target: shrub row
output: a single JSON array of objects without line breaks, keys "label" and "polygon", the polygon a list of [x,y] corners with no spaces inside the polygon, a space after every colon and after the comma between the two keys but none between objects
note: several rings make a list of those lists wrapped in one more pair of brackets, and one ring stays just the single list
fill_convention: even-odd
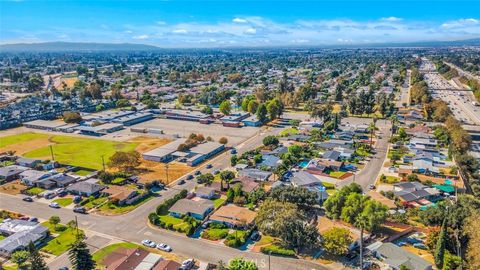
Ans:
[{"label": "shrub row", "polygon": [[295,252],[293,250],[285,249],[276,245],[268,245],[270,246],[265,246],[261,248],[261,251],[262,253],[271,254],[285,256],[295,256]]},{"label": "shrub row", "polygon": [[168,212],[168,209],[172,206],[179,200],[187,197],[188,191],[186,190],[182,190],[182,191],[174,196],[174,197],[167,200],[161,204],[156,208],[156,212],[158,215],[162,215]]}]

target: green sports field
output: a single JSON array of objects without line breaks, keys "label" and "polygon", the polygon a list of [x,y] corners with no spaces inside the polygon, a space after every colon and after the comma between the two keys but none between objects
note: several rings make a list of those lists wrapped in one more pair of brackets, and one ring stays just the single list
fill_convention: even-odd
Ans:
[{"label": "green sports field", "polygon": [[14,135],[0,138],[0,151],[12,150],[25,157],[45,159],[51,159],[50,148],[49,146],[52,145],[55,159],[58,163],[88,168],[97,170],[102,168],[102,155],[106,162],[117,151],[132,151],[137,147],[138,143],[120,142],[60,135],[54,135],[35,133],[24,133],[19,135]]}]

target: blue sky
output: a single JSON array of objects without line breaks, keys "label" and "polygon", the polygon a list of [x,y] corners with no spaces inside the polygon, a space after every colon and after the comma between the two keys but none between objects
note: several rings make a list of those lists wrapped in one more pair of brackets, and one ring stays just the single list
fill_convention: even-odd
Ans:
[{"label": "blue sky", "polygon": [[179,0],[161,1],[134,1],[80,0],[76,1],[0,0],[0,43],[59,41],[92,42],[107,42],[118,43],[122,42],[150,44],[165,47],[211,47],[234,46],[266,46],[358,44],[439,40],[454,40],[480,37],[480,0],[460,1],[415,1],[411,0],[335,1],[297,1],[249,0],[183,1]]}]

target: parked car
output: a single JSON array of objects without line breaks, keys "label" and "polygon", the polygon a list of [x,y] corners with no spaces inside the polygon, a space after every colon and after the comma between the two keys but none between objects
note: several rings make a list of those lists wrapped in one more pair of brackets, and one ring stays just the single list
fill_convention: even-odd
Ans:
[{"label": "parked car", "polygon": [[370,184],[369,187],[370,190],[372,190],[376,188],[374,184]]},{"label": "parked car", "polygon": [[86,214],[87,212],[86,208],[84,207],[75,207],[74,209],[73,207],[73,212],[78,213]]},{"label": "parked car", "polygon": [[182,185],[186,183],[185,180],[181,179],[178,183],[178,185]]},{"label": "parked car", "polygon": [[62,267],[57,270],[69,270],[69,268],[67,267]]},{"label": "parked car", "polygon": [[157,249],[168,252],[171,252],[172,250],[173,249],[169,246],[163,243],[157,244]]},{"label": "parked car", "polygon": [[68,194],[66,190],[62,190],[58,192],[57,191],[57,195],[60,197],[63,197],[67,195]]},{"label": "parked car", "polygon": [[194,175],[195,174],[196,175],[200,175],[201,173],[199,170],[195,171]]},{"label": "parked car", "polygon": [[238,151],[234,148],[232,149],[231,149],[230,153],[232,154],[236,154],[237,152]]},{"label": "parked car", "polygon": [[73,203],[77,204],[81,202],[82,198],[81,196],[74,196],[73,199]]},{"label": "parked car", "polygon": [[187,180],[191,180],[195,177],[193,175],[189,175],[186,177]]},{"label": "parked car", "polygon": [[28,202],[33,202],[33,198],[31,197],[25,197],[21,200]]},{"label": "parked car", "polygon": [[61,207],[58,203],[53,202],[49,204],[49,207],[59,209],[57,208],[61,208]]},{"label": "parked car", "polygon": [[180,268],[179,269],[183,270],[190,269],[194,266],[195,262],[194,259],[190,258],[191,259],[188,259],[182,262],[182,264]]},{"label": "parked car", "polygon": [[154,248],[156,247],[156,243],[150,240],[146,239],[142,241],[142,244],[145,246],[149,247]]},{"label": "parked car", "polygon": [[33,222],[37,222],[38,224],[38,218],[34,217],[30,217],[28,220],[28,221]]},{"label": "parked car", "polygon": [[211,164],[207,164],[206,167],[208,169],[210,169],[214,166]]},{"label": "parked car", "polygon": [[251,234],[250,239],[254,241],[259,241],[261,239],[261,235],[260,234],[258,231],[255,231]]},{"label": "parked car", "polygon": [[220,173],[221,172],[217,169],[218,170],[214,170],[213,173],[215,175]]}]

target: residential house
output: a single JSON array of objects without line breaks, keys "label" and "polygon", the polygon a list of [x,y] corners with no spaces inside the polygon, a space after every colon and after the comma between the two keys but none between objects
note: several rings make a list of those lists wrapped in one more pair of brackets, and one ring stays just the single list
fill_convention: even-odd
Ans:
[{"label": "residential house", "polygon": [[306,188],[311,191],[313,191],[317,193],[319,202],[322,202],[328,199],[329,195],[326,191],[326,190],[322,183],[318,178],[306,171],[300,171],[294,173],[292,178],[290,179],[291,183],[294,187],[301,187]]},{"label": "residential house", "polygon": [[216,223],[224,224],[230,227],[239,227],[244,228],[244,227],[253,225],[257,213],[246,208],[238,206],[234,204],[228,204],[221,207],[217,210],[210,216],[209,220]]},{"label": "residential house", "polygon": [[249,193],[253,191],[259,187],[260,185],[260,183],[256,182],[255,179],[251,178],[247,176],[241,176],[234,179],[230,182],[230,185],[233,186],[239,184],[241,184],[243,192]]},{"label": "residential house", "polygon": [[281,165],[282,161],[279,157],[272,155],[264,155],[263,154],[261,163],[260,163],[256,166],[260,168],[265,167],[270,169],[274,169]]},{"label": "residential house", "polygon": [[332,161],[338,161],[340,159],[340,155],[341,153],[337,151],[331,150],[332,151],[327,151],[324,153],[322,155],[323,158]]},{"label": "residential house", "polygon": [[214,203],[210,200],[203,199],[199,198],[195,198],[193,199],[180,199],[169,209],[170,215],[179,218],[183,217],[184,215],[191,216],[199,220],[203,220],[214,208]]},{"label": "residential house", "polygon": [[21,157],[20,157],[16,160],[16,164],[22,166],[31,168],[35,168],[36,165],[42,162],[40,161],[42,160],[37,159]]},{"label": "residential house", "polygon": [[197,188],[195,191],[196,196],[205,199],[212,199],[215,195],[216,190],[213,188],[212,187],[200,186],[201,187],[197,187]]},{"label": "residential house", "polygon": [[29,170],[29,168],[27,167],[16,165],[9,165],[11,166],[1,167],[0,170],[0,183],[8,182],[13,180],[18,179],[21,173],[27,170]]},{"label": "residential house", "polygon": [[419,207],[427,207],[433,205],[433,203],[439,199],[440,191],[435,188],[430,188],[418,182],[402,182],[398,183],[395,183],[393,192],[403,203],[410,206]]},{"label": "residential house", "polygon": [[176,270],[180,268],[181,266],[181,264],[175,261],[171,260],[162,260],[152,269],[155,270]]},{"label": "residential house", "polygon": [[71,184],[76,182],[80,177],[71,175],[64,173],[60,173],[50,177],[49,180],[54,182],[57,187],[64,188]]},{"label": "residential house", "polygon": [[257,181],[263,182],[268,180],[268,179],[272,174],[271,172],[259,170],[260,169],[251,169],[247,168],[247,169],[240,170],[238,173],[239,177],[248,177],[256,180]]},{"label": "residential house", "polygon": [[90,197],[88,196],[95,196],[99,195],[101,190],[105,189],[105,186],[95,183],[88,181],[81,181],[83,182],[78,182],[68,187],[67,190],[68,191],[73,194]]},{"label": "residential house", "polygon": [[103,260],[102,262],[106,270],[115,270],[132,269],[136,268],[140,262],[150,253],[144,249],[140,248],[120,248],[113,252],[109,253]]},{"label": "residential house", "polygon": [[7,236],[6,238],[0,241],[0,256],[8,257],[16,251],[26,249],[31,242],[38,246],[49,234],[49,229],[35,222],[31,222],[22,220],[14,220],[8,219],[0,223],[0,233],[5,236]]},{"label": "residential house", "polygon": [[374,256],[381,260],[390,267],[395,270],[399,270],[403,266],[408,269],[417,270],[433,270],[433,265],[421,257],[406,250],[399,247],[392,243],[383,243],[378,241],[374,243],[366,248],[371,251]]},{"label": "residential house", "polygon": [[[132,204],[136,201],[131,199],[135,198],[138,194],[138,190],[130,188],[125,186],[111,185],[106,188],[106,189],[102,190],[102,193],[107,194],[111,200],[116,201],[118,205]],[[136,197],[139,198],[141,197]]]},{"label": "residential house", "polygon": [[330,170],[338,171],[342,168],[343,164],[344,163],[340,161],[336,161],[325,159],[318,159],[316,162],[317,165],[322,165],[326,167],[332,169]]},{"label": "residential house", "polygon": [[30,169],[30,170],[23,171],[19,176],[20,176],[21,180],[22,183],[28,186],[36,186],[47,189],[55,186],[55,183],[49,180],[53,173],[40,171]]}]

